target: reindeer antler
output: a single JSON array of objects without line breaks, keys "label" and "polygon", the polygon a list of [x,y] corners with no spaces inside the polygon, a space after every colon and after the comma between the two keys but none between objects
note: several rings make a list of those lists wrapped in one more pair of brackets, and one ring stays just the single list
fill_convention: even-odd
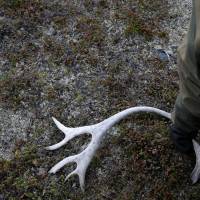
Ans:
[{"label": "reindeer antler", "polygon": [[191,179],[193,184],[194,184],[199,180],[200,174],[200,146],[193,138],[192,143],[193,141],[193,146],[195,151],[196,157],[196,163],[195,167],[192,172],[191,175]]},{"label": "reindeer antler", "polygon": [[87,148],[80,153],[76,155],[68,157],[59,162],[54,166],[53,166],[49,172],[50,173],[55,173],[63,167],[64,165],[75,162],[77,165],[76,169],[67,176],[66,179],[70,177],[75,174],[79,176],[79,181],[82,191],[84,191],[85,174],[88,166],[90,163],[96,151],[99,147],[104,135],[106,134],[107,130],[126,117],[132,114],[143,112],[155,113],[171,120],[171,114],[162,110],[156,108],[144,106],[140,106],[136,107],[133,107],[120,112],[110,117],[99,123],[93,125],[74,128],[72,128],[66,127],[54,118],[53,119],[58,128],[62,131],[65,135],[64,139],[60,142],[54,145],[45,148],[48,150],[54,150],[59,148],[66,144],[69,141],[75,137],[79,135],[86,134],[90,134],[92,135],[92,139]]}]

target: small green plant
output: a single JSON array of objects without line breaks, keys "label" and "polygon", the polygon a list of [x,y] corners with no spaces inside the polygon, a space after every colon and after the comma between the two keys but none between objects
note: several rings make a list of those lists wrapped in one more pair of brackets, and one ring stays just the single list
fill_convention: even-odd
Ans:
[{"label": "small green plant", "polygon": [[27,1],[25,0],[1,0],[0,3],[1,7],[2,6],[13,8],[18,8]]},{"label": "small green plant", "polygon": [[143,36],[148,40],[152,38],[155,34],[153,30],[151,30],[148,24],[146,24],[144,20],[138,15],[134,13],[130,12],[128,12],[128,22],[124,32],[126,37],[138,34],[138,35],[142,35]]},{"label": "small green plant", "polygon": [[128,36],[136,33],[140,33],[142,31],[140,25],[137,21],[133,21],[129,24],[128,25],[125,30],[125,35]]}]

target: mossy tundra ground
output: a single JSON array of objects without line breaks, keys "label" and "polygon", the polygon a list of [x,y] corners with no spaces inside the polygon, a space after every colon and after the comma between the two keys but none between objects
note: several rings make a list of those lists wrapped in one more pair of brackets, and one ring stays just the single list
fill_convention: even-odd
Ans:
[{"label": "mossy tundra ground", "polygon": [[[67,126],[75,127],[96,123],[126,108],[138,105],[144,105],[153,106],[171,112],[178,92],[178,78],[176,66],[176,47],[170,34],[171,29],[176,34],[177,19],[185,13],[170,12],[173,6],[168,0],[127,0],[123,1],[91,0],[76,1],[72,0],[49,1],[45,0],[0,0],[0,168],[0,200],[38,199],[58,200],[63,199],[80,200],[102,200],[106,199],[129,200],[195,200],[199,199],[200,191],[200,184],[192,186],[190,180],[190,174],[194,165],[194,161],[177,153],[169,138],[167,128],[170,122],[157,116],[146,114],[132,116],[122,121],[112,129],[90,165],[86,177],[86,190],[83,194],[79,187],[78,178],[74,177],[65,182],[65,175],[73,169],[74,165],[67,166],[55,175],[49,175],[48,170],[57,162],[65,157],[79,152],[89,140],[87,136],[76,138],[60,149],[54,152],[45,151],[44,147],[60,141],[63,135],[57,129],[53,123],[51,117],[55,117]],[[172,50],[170,60],[164,61],[158,56],[157,49],[161,47]]]}]

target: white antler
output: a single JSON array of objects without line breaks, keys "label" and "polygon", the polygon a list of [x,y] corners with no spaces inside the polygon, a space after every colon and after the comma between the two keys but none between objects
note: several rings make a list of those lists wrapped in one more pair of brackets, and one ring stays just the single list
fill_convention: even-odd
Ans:
[{"label": "white antler", "polygon": [[80,186],[83,191],[84,191],[84,185],[85,175],[87,168],[100,144],[106,131],[117,123],[122,119],[123,119],[129,115],[134,113],[143,112],[149,112],[156,113],[169,119],[171,119],[171,117],[170,113],[154,108],[150,107],[134,107],[125,110],[116,114],[101,122],[97,124],[89,126],[86,126],[74,128],[70,128],[66,127],[54,118],[53,119],[58,128],[65,134],[65,138],[60,142],[54,145],[50,146],[45,149],[50,150],[54,150],[59,148],[75,137],[82,134],[88,133],[92,135],[92,139],[88,146],[85,150],[78,154],[73,156],[68,157],[64,159],[58,163],[53,167],[51,169],[48,173],[55,173],[65,165],[69,163],[75,162],[77,164],[77,168],[71,173],[68,175],[66,179],[67,179],[73,175],[77,174],[79,177]]},{"label": "white antler", "polygon": [[192,140],[194,149],[195,150],[196,158],[196,163],[195,167],[192,172],[191,175],[192,183],[194,184],[199,180],[200,174],[200,145],[194,140]]},{"label": "white antler", "polygon": [[73,175],[78,175],[79,177],[79,181],[82,191],[84,191],[85,174],[88,166],[90,163],[96,151],[99,147],[104,135],[106,134],[107,130],[113,126],[121,120],[130,115],[135,113],[144,112],[155,113],[171,120],[171,114],[164,111],[156,108],[143,106],[138,106],[140,107],[133,107],[120,112],[99,123],[93,125],[74,128],[72,128],[66,127],[54,118],[53,119],[58,128],[62,131],[65,135],[64,139],[60,142],[54,145],[45,148],[48,150],[54,150],[59,148],[64,145],[70,140],[79,135],[85,134],[87,133],[92,135],[92,139],[87,148],[80,153],[76,155],[72,156],[70,156],[57,163],[54,167],[53,166],[49,172],[50,173],[55,173],[63,167],[64,165],[75,162],[77,165],[76,169],[67,176],[66,179],[67,179]]}]

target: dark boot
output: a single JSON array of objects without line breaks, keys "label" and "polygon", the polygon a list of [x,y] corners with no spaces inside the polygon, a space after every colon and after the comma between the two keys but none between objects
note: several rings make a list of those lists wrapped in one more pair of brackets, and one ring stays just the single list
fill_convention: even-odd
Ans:
[{"label": "dark boot", "polygon": [[170,131],[170,137],[173,142],[175,146],[178,151],[184,154],[193,154],[194,152],[193,144],[192,143],[192,139],[194,139],[197,135],[197,133],[192,133],[194,132],[188,133],[183,131],[179,129],[173,124],[169,127]]}]

